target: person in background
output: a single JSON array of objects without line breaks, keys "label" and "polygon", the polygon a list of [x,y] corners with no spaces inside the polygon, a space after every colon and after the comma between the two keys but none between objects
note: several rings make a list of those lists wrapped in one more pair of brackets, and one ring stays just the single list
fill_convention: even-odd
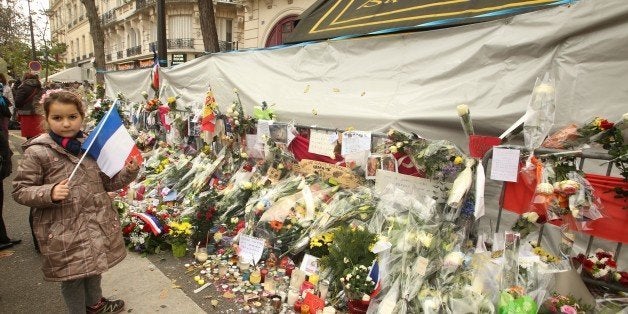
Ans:
[{"label": "person in background", "polygon": [[[43,118],[38,112],[39,101],[43,93],[43,90],[37,74],[25,73],[22,82],[18,87],[14,95],[15,99],[15,106],[20,124],[21,135],[27,139],[27,140],[35,137],[43,133],[42,125],[43,123]],[[32,207],[29,216],[29,223],[34,245],[36,251],[40,252],[38,243],[33,230],[33,209]]]},{"label": "person in background", "polygon": [[[9,145],[8,141],[4,133],[0,132],[0,181],[2,181],[6,178],[11,174],[12,166],[11,160],[12,152]],[[2,216],[3,212],[3,197],[4,193],[3,188],[3,184],[0,184],[0,251],[11,247],[16,244],[18,244],[22,241],[18,239],[11,239],[8,237],[6,227]]]},{"label": "person in background", "polygon": [[[0,100],[1,104],[8,107],[8,112],[12,114],[13,106],[14,101],[11,89],[8,83],[4,74],[0,72],[0,96],[4,96],[4,99]],[[4,133],[8,142],[9,132],[8,134],[10,116],[2,115],[0,118],[0,128]],[[8,99],[8,103],[4,103],[7,101]]]},{"label": "person in background", "polygon": [[37,136],[43,132],[42,127],[43,120],[42,116],[37,113],[37,107],[43,91],[38,75],[30,73],[26,73],[20,86],[16,89],[16,93],[13,95],[15,100],[14,104],[19,118],[18,117],[21,127],[21,135],[27,139]]},{"label": "person in background", "polygon": [[101,274],[123,260],[127,253],[117,213],[107,192],[121,189],[135,179],[139,171],[138,161],[130,160],[121,171],[111,178],[102,172],[93,158],[86,155],[71,182],[68,176],[78,164],[82,152],[81,146],[85,138],[81,129],[85,115],[83,105],[77,94],[64,90],[49,90],[42,97],[42,104],[48,132],[28,141],[23,145],[24,153],[13,182],[13,197],[18,203],[35,208],[33,218],[35,233],[41,249],[44,278],[49,281],[60,281],[62,293],[70,313],[118,313],[124,309],[124,301],[103,299],[101,285]]}]

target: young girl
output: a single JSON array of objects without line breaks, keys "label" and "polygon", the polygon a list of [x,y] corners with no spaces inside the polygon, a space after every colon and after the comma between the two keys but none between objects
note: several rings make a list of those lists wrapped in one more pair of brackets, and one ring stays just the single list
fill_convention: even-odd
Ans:
[{"label": "young girl", "polygon": [[119,313],[125,306],[123,300],[109,300],[102,297],[101,286],[101,274],[124,259],[126,252],[117,211],[113,207],[108,192],[123,188],[136,177],[139,167],[136,161],[131,161],[113,178],[108,177],[100,171],[94,159],[86,156],[72,180],[67,180],[81,157],[81,145],[85,135],[80,131],[85,114],[81,101],[74,93],[62,90],[53,90],[46,93],[41,100],[48,132],[28,141],[23,145],[24,153],[13,182],[13,197],[18,203],[35,208],[33,217],[34,231],[41,249],[44,278],[50,281],[61,281],[61,290],[70,313]]}]

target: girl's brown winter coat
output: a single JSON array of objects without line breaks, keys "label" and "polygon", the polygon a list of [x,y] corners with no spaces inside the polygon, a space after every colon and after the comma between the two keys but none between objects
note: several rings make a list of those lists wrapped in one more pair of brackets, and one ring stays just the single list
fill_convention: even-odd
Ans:
[{"label": "girl's brown winter coat", "polygon": [[122,236],[118,213],[112,206],[112,202],[107,192],[123,188],[136,177],[137,171],[131,172],[124,168],[111,179],[100,171],[94,159],[86,156],[70,184],[70,194],[64,201],[52,202],[51,191],[55,184],[69,177],[79,158],[67,152],[46,133],[28,141],[23,145],[24,153],[13,182],[13,197],[18,203],[35,208],[33,220],[33,228],[41,250],[44,278],[50,281],[61,281],[72,280],[100,274],[124,259],[126,255],[126,250]]}]

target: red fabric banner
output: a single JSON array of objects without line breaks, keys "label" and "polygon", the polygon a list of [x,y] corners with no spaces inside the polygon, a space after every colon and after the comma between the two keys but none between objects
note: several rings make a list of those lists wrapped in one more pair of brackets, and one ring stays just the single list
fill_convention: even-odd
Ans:
[{"label": "red fabric banner", "polygon": [[292,152],[297,160],[299,161],[303,159],[315,160],[332,164],[335,164],[344,160],[340,155],[333,159],[327,156],[320,155],[311,153],[308,151],[309,145],[309,140],[301,135],[296,135],[295,139],[290,143],[289,147]]},{"label": "red fabric banner", "polygon": [[[594,194],[601,199],[603,207],[601,211],[604,217],[596,220],[588,221],[584,224],[583,229],[578,231],[608,240],[617,242],[628,243],[628,209],[626,209],[628,202],[625,198],[616,198],[615,187],[621,187],[625,190],[628,190],[628,182],[624,182],[622,178],[611,177],[593,174],[586,174],[585,177],[590,183],[594,190]],[[503,204],[503,208],[510,211],[518,214],[522,214],[530,211],[534,211],[541,215],[545,215],[537,208],[530,208],[530,204],[533,196],[535,183],[528,186],[524,182],[520,173],[516,183],[510,182],[506,182]]]}]

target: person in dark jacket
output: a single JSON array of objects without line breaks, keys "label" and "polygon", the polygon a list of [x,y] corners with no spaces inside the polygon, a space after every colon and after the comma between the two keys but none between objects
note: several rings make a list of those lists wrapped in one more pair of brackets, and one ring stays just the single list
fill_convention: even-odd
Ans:
[{"label": "person in dark jacket", "polygon": [[[18,87],[14,95],[15,105],[15,113],[17,113],[20,124],[21,134],[24,137],[28,140],[37,136],[43,133],[43,117],[39,114],[38,109],[40,106],[39,101],[43,93],[43,89],[40,82],[37,74],[25,73],[22,82]],[[29,216],[29,223],[36,252],[40,252],[37,240],[33,230],[33,208],[31,208]]]},{"label": "person in dark jacket", "polygon": [[[0,181],[3,181],[6,178],[10,175],[12,168],[11,160],[12,152],[9,146],[8,141],[3,132],[0,132]],[[3,194],[4,194],[2,182],[0,182],[0,250],[3,250],[12,247],[12,246],[21,242],[21,240],[11,239],[8,237],[6,227],[2,216],[3,212]]]},{"label": "person in dark jacket", "polygon": [[43,132],[42,126],[43,120],[42,116],[38,113],[39,103],[43,90],[37,74],[26,73],[20,86],[16,90],[14,97],[16,111],[19,117],[19,121],[21,126],[21,135],[29,139],[39,135]]}]

